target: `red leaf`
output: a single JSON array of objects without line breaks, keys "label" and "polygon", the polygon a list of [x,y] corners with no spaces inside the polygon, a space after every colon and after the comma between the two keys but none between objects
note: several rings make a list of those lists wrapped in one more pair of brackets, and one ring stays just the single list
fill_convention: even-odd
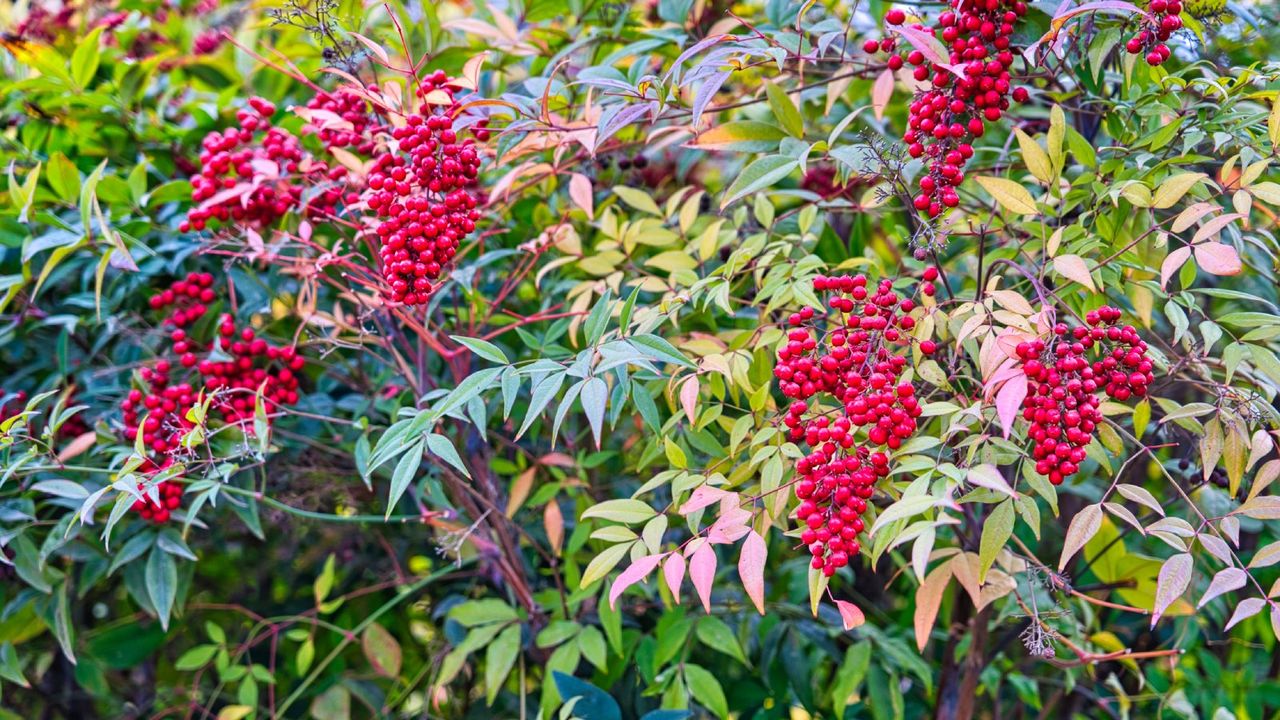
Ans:
[{"label": "red leaf", "polygon": [[710,601],[712,586],[717,565],[717,558],[712,545],[707,542],[703,542],[690,558],[688,566],[690,577],[706,612],[710,613]]},{"label": "red leaf", "polygon": [[865,617],[862,611],[853,603],[841,600],[836,600],[835,603],[843,621],[844,629],[847,631],[858,627],[865,623]]},{"label": "red leaf", "polygon": [[630,586],[646,578],[657,565],[665,555],[649,555],[635,561],[615,579],[610,589],[609,596],[610,607],[614,606],[617,598]]},{"label": "red leaf", "polygon": [[764,614],[764,569],[767,559],[767,543],[758,533],[753,530],[747,536],[742,546],[738,566],[739,574],[748,597],[753,601],[759,613]]}]

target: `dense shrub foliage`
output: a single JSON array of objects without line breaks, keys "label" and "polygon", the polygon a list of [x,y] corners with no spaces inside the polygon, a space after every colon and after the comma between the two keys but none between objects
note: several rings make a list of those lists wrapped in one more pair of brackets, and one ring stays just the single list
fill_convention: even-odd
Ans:
[{"label": "dense shrub foliage", "polygon": [[1268,718],[1280,715],[1280,412],[1279,10],[1270,3],[971,0],[918,4],[706,0],[406,3],[347,0],[21,0],[0,4],[0,147],[7,189],[0,210],[0,716],[16,718],[741,718],[1093,717]]}]

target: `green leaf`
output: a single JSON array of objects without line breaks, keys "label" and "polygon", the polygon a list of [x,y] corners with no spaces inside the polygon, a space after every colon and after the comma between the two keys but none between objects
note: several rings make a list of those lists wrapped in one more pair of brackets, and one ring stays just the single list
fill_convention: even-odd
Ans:
[{"label": "green leaf", "polygon": [[604,636],[596,626],[585,626],[578,636],[577,641],[585,658],[600,671],[607,671],[607,648]]},{"label": "green leaf", "polygon": [[785,131],[774,125],[760,121],[742,120],[717,125],[699,135],[693,144],[698,148],[740,152],[764,152],[776,149],[779,141],[786,136]]},{"label": "green leaf", "polygon": [[478,338],[473,338],[451,335],[450,337],[456,342],[466,347],[478,356],[484,359],[503,364],[508,364],[509,360],[503,351],[494,344]]},{"label": "green leaf", "polygon": [[312,639],[309,637],[302,642],[295,657],[295,670],[300,675],[305,674],[310,667],[314,659],[315,653],[315,645]]},{"label": "green leaf", "polygon": [[604,380],[598,377],[591,377],[586,380],[582,388],[580,396],[583,407],[588,419],[597,448],[600,449],[604,416],[608,394],[608,387]]},{"label": "green leaf", "polygon": [[80,173],[74,164],[62,152],[56,152],[50,156],[46,171],[46,177],[52,189],[64,201],[70,202],[75,201],[80,191],[81,183]]},{"label": "green leaf", "polygon": [[641,334],[629,338],[627,342],[638,351],[647,356],[656,360],[675,364],[690,368],[697,367],[692,363],[681,352],[662,337],[650,334]]},{"label": "green leaf", "polygon": [[519,654],[521,642],[521,626],[513,624],[504,629],[486,648],[485,676],[486,698],[488,704],[492,705],[511,670]]},{"label": "green leaf", "polygon": [[351,714],[351,700],[350,691],[341,684],[334,684],[327,690],[314,698],[309,708],[310,715],[316,720],[350,720]]},{"label": "green leaf", "polygon": [[726,192],[720,206],[722,210],[735,201],[751,193],[766,189],[790,175],[799,165],[798,160],[784,155],[771,155],[757,159],[746,167],[735,179]]},{"label": "green leaf", "polygon": [[588,587],[605,576],[622,560],[634,543],[621,543],[607,548],[590,561],[580,580],[580,587],[584,588]]},{"label": "green leaf", "polygon": [[615,186],[613,190],[626,204],[637,210],[661,217],[663,213],[649,193],[638,189],[625,186]]},{"label": "green leaf", "polygon": [[466,378],[432,409],[431,416],[437,419],[444,416],[455,409],[466,405],[471,399],[492,386],[494,381],[506,368],[500,367],[482,369],[473,373]]},{"label": "green leaf", "polygon": [[470,627],[499,622],[509,622],[518,619],[518,614],[512,607],[503,601],[495,598],[491,598],[460,603],[449,611],[448,617],[465,626]]},{"label": "green leaf", "polygon": [[598,518],[628,524],[634,524],[646,521],[656,515],[656,511],[649,505],[642,501],[634,499],[616,499],[599,503],[585,510],[581,515],[581,519]]},{"label": "green leaf", "polygon": [[713,615],[708,615],[697,620],[695,633],[699,641],[711,648],[732,657],[745,665],[749,664],[741,645],[734,633],[724,621]]},{"label": "green leaf", "polygon": [[796,138],[803,138],[803,118],[798,109],[784,90],[776,84],[771,82],[766,82],[765,86],[769,104],[775,117],[786,132]]},{"label": "green leaf", "polygon": [[176,563],[172,555],[157,548],[152,548],[145,569],[145,584],[149,598],[158,615],[162,628],[167,630],[176,595],[178,581]]},{"label": "green leaf", "polygon": [[586,337],[586,344],[593,347],[602,337],[607,326],[611,310],[612,300],[611,292],[607,289],[598,300],[584,323],[584,329]]},{"label": "green leaf", "polygon": [[100,26],[81,40],[71,58],[71,69],[73,82],[80,88],[86,88],[96,72],[100,62],[101,43],[100,38],[106,27]]},{"label": "green leaf", "polygon": [[324,603],[332,589],[335,580],[336,570],[335,558],[334,554],[330,553],[327,558],[321,573],[316,579],[313,584],[313,593],[316,605]]},{"label": "green leaf", "polygon": [[610,695],[599,688],[587,682],[560,671],[553,671],[555,686],[562,698],[566,700],[578,698],[573,710],[573,716],[585,720],[621,720],[621,710],[617,703]]},{"label": "green leaf", "polygon": [[728,719],[728,704],[722,686],[712,673],[697,665],[691,664],[684,664],[685,679],[694,698],[709,711],[723,720]]},{"label": "green leaf", "polygon": [[445,436],[438,433],[431,433],[426,436],[426,446],[431,454],[443,460],[467,477],[471,476],[453,443]]},{"label": "green leaf", "polygon": [[365,655],[376,673],[385,677],[394,679],[399,676],[402,664],[402,651],[399,643],[394,636],[378,623],[370,623],[362,635],[361,644]]},{"label": "green leaf", "polygon": [[548,375],[533,388],[531,399],[526,415],[516,436],[517,438],[521,437],[538,418],[555,396],[565,381],[566,374],[562,372],[555,372]]},{"label": "green leaf", "polygon": [[994,508],[984,521],[981,537],[979,557],[980,563],[979,582],[985,582],[986,576],[1000,550],[1004,548],[1012,533],[1016,517],[1013,499],[1006,499]]},{"label": "green leaf", "polygon": [[420,440],[410,446],[397,464],[393,472],[386,512],[387,518],[391,515],[396,505],[415,477],[423,455],[425,440]]},{"label": "green leaf", "polygon": [[189,650],[179,657],[174,666],[176,670],[185,671],[192,671],[201,668],[211,661],[218,650],[220,646],[212,644],[206,644],[197,646]]}]

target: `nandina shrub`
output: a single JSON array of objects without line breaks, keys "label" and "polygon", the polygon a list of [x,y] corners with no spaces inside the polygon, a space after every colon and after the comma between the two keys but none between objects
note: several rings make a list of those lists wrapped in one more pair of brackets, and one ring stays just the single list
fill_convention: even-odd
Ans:
[{"label": "nandina shrub", "polygon": [[666,718],[1094,716],[1268,717],[1276,713],[1277,411],[1280,370],[1275,270],[1280,114],[1274,7],[1216,1],[1034,5],[1009,0],[863,8],[835,2],[533,4],[44,0],[2,8],[5,192],[0,211],[0,683],[5,713],[20,717],[495,717]]}]

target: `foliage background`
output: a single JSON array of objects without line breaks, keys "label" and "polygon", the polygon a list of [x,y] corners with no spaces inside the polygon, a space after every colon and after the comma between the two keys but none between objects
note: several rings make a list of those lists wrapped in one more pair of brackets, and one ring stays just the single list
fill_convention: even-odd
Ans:
[{"label": "foliage background", "polygon": [[[888,6],[879,2],[438,3],[107,2],[75,7],[43,34],[19,27],[39,3],[3,2],[3,155],[8,193],[0,204],[0,360],[4,382],[0,540],[8,559],[0,592],[0,712],[11,717],[573,717],[1278,717],[1276,520],[1277,236],[1280,67],[1275,6],[1231,5],[1234,20],[1190,26],[1168,66],[1152,70],[1120,50],[1126,16],[1036,2],[1016,38],[1023,48],[1062,27],[1016,66],[1033,96],[980,144],[963,193],[944,239],[924,228],[904,189],[918,168],[900,155],[908,86],[859,49]],[[287,219],[265,232],[180,233],[200,141],[256,94],[287,108],[347,79],[404,84],[405,47],[427,67],[470,79],[494,130],[482,179],[489,199],[477,238],[426,310],[392,312],[323,250],[373,266],[351,223]],[[791,463],[799,452],[777,433],[772,372],[781,318],[814,299],[807,283],[817,273],[858,270],[905,281],[936,261],[944,276],[928,327],[945,351],[935,361],[912,355],[929,420],[876,500],[882,520],[854,566],[822,589],[789,536]],[[117,410],[134,370],[154,357],[162,337],[146,298],[181,272],[213,271],[235,288],[234,314],[309,356],[305,397],[256,441],[216,441],[176,479],[187,487],[185,520],[157,529],[125,513],[132,447],[120,439]],[[1007,437],[983,392],[985,345],[1001,328],[1027,326],[1043,295],[1064,317],[1108,303],[1122,307],[1160,357],[1152,401],[1111,408],[1084,472],[1056,489],[1024,468],[1025,428]],[[655,577],[608,603],[617,571],[680,544],[731,512],[680,511],[704,485],[738,492],[763,558],[763,614],[737,575],[740,542],[723,544],[713,587],[677,596]],[[282,125],[301,134],[304,119],[282,111]]]}]

